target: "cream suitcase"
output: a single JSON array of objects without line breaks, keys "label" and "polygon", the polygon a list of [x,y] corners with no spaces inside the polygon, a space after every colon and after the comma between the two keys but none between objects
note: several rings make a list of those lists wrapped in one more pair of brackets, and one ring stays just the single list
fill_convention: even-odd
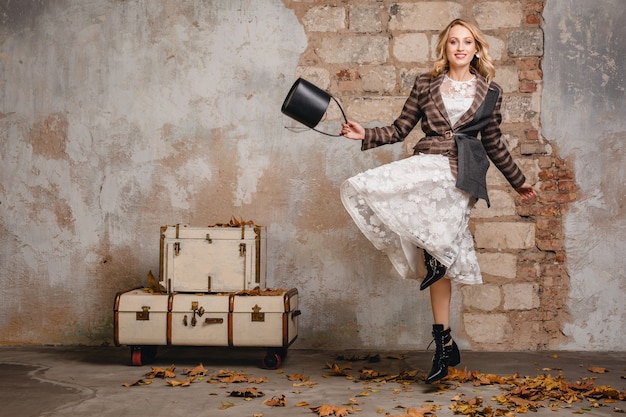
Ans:
[{"label": "cream suitcase", "polygon": [[140,288],[121,292],[115,296],[114,307],[114,341],[116,346],[125,345],[131,346],[131,360],[134,365],[151,360],[156,353],[156,345],[167,345],[167,331],[168,325],[170,296],[166,294],[154,294]]},{"label": "cream suitcase", "polygon": [[264,367],[274,369],[280,366],[289,346],[296,340],[298,333],[298,317],[301,313],[298,307],[298,292],[296,288],[288,290],[248,290],[230,294],[182,293],[159,294],[137,289],[118,293],[115,298],[114,313],[115,346],[130,345],[132,365],[141,365],[152,360],[156,354],[156,346],[163,345],[258,347],[268,349],[262,360]]},{"label": "cream suitcase", "polygon": [[230,340],[232,346],[252,346],[285,347],[291,345],[297,336],[299,310],[298,309],[298,292],[295,288],[276,295],[233,295],[231,299],[231,308],[232,334]]},{"label": "cream suitcase", "polygon": [[230,295],[187,294],[179,293],[172,295],[171,312],[171,320],[168,329],[168,344],[177,345],[208,346],[229,346],[229,315]]},{"label": "cream suitcase", "polygon": [[193,227],[186,225],[162,226],[161,231],[160,262],[160,279],[167,292],[210,293],[232,292],[257,288],[265,288],[266,274],[266,231],[264,227],[244,225],[235,227],[212,226],[208,227]]}]

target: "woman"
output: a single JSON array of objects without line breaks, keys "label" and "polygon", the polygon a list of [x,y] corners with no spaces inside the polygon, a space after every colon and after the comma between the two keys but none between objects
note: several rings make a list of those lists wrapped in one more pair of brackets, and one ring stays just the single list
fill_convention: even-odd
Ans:
[{"label": "woman", "polygon": [[[460,364],[460,354],[449,327],[451,283],[480,284],[482,280],[468,224],[471,209],[478,198],[484,198],[489,203],[486,191],[485,178],[488,157],[525,201],[532,199],[536,193],[512,158],[501,138],[501,112],[502,90],[492,81],[495,71],[484,36],[476,26],[464,20],[455,19],[438,35],[437,58],[431,73],[419,75],[400,115],[390,126],[365,129],[352,120],[342,125],[341,134],[347,138],[362,141],[361,150],[402,141],[419,122],[425,135],[414,148],[414,156],[367,171],[347,180],[341,187],[341,196],[345,207],[361,230],[376,247],[386,253],[398,272],[405,277],[420,269],[415,262],[425,262],[426,274],[419,289],[429,288],[434,321],[433,336],[436,347],[431,370],[425,382],[432,383],[448,375],[448,367]],[[419,249],[423,250],[424,261],[419,255]]]}]

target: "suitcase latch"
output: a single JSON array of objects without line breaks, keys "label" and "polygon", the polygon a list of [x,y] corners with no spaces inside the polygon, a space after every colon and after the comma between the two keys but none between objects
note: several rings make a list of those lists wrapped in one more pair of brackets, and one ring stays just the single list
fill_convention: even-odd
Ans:
[{"label": "suitcase latch", "polygon": [[173,245],[174,252],[176,256],[178,256],[180,251],[180,242],[175,242]]},{"label": "suitcase latch", "polygon": [[246,255],[246,244],[244,243],[240,243],[239,246],[240,257],[245,257]]},{"label": "suitcase latch", "polygon": [[261,308],[257,305],[256,305],[252,308],[253,312],[251,314],[251,321],[254,322],[264,322],[265,320],[265,313],[260,312]]},{"label": "suitcase latch", "polygon": [[210,234],[207,233],[206,236],[205,240],[210,244],[212,243],[212,237],[211,239]]},{"label": "suitcase latch", "polygon": [[139,321],[148,321],[149,319],[149,311],[150,307],[148,306],[142,306],[142,311],[140,312],[136,312],[136,320]]},{"label": "suitcase latch", "polygon": [[[193,315],[191,319],[191,326],[196,326],[197,322],[196,314],[199,318],[200,317],[205,313],[205,309],[201,305],[199,308],[199,304],[198,301],[192,301],[191,304],[191,309],[193,313]],[[183,318],[183,325],[186,326],[188,325],[187,316],[186,314]]]}]

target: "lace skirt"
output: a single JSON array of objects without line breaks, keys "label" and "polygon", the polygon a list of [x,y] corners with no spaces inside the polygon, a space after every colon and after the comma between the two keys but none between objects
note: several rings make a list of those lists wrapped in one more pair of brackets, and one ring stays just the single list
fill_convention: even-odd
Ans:
[{"label": "lace skirt", "polygon": [[474,248],[473,238],[468,227],[470,212],[474,199],[468,194],[455,187],[455,179],[450,169],[449,162],[445,156],[419,154],[366,171],[346,180],[341,187],[341,199],[346,209],[363,234],[370,240],[375,247],[387,255],[397,272],[404,278],[414,277],[420,266],[415,263],[423,261],[419,255],[420,248],[426,250],[448,268],[447,278],[466,284],[476,284],[483,283]]}]

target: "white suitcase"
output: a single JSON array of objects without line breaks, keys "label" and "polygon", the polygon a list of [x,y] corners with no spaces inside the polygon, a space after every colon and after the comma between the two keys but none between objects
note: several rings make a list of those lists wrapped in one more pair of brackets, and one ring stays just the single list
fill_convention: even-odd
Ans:
[{"label": "white suitcase", "polygon": [[145,291],[141,288],[116,293],[114,304],[114,341],[116,346],[125,345],[131,346],[131,360],[133,364],[140,364],[151,360],[156,354],[156,346],[167,344],[167,329],[168,325],[170,296],[166,294],[156,294]]},{"label": "white suitcase", "polygon": [[229,315],[230,295],[185,294],[179,293],[172,295],[171,312],[171,319],[168,331],[168,344],[177,345],[208,346],[229,346]]},{"label": "white suitcase", "polygon": [[287,352],[288,347],[296,340],[298,333],[298,317],[301,313],[298,307],[298,292],[296,288],[288,290],[256,290],[225,294],[151,293],[141,289],[136,289],[118,293],[115,298],[114,310],[115,346],[130,345],[132,365],[141,365],[152,360],[156,354],[156,345],[171,345],[253,347],[267,348],[262,362],[265,367],[274,369],[279,367]]},{"label": "white suitcase", "polygon": [[252,346],[285,347],[291,345],[297,336],[299,310],[298,309],[298,289],[292,289],[276,295],[233,295],[231,302],[232,325],[231,346]]},{"label": "white suitcase", "polygon": [[245,225],[234,227],[213,226],[209,227],[191,227],[187,225],[177,225],[175,226],[162,226],[161,231],[160,264],[160,279],[167,292],[211,293],[232,292],[257,288],[265,288],[266,276],[266,227]]}]

